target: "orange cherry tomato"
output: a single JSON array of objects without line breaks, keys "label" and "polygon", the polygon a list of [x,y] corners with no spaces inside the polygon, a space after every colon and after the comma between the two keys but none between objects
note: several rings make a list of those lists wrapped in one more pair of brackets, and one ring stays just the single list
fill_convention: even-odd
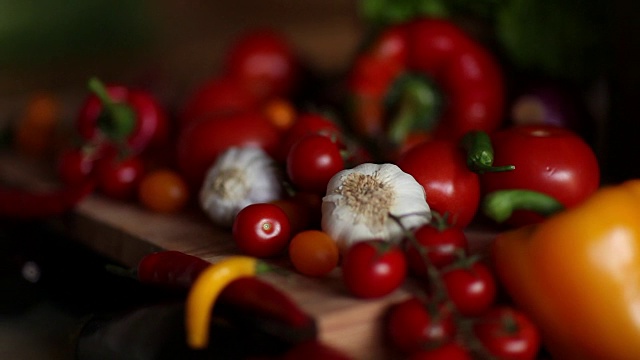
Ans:
[{"label": "orange cherry tomato", "polygon": [[291,127],[295,121],[297,116],[295,107],[287,100],[280,98],[276,98],[267,102],[263,107],[263,112],[273,125],[284,132]]},{"label": "orange cherry tomato", "polygon": [[25,109],[16,123],[15,136],[15,145],[17,151],[28,156],[37,157],[41,157],[45,155],[53,149],[55,137],[55,129],[58,124],[60,107],[58,100],[53,94],[44,92],[35,94],[29,99]]},{"label": "orange cherry tomato", "polygon": [[138,190],[139,200],[142,205],[148,209],[156,212],[165,213],[171,213],[179,211],[184,208],[188,200],[189,194],[188,188],[184,179],[174,171],[165,169],[159,169],[146,174],[141,181]]},{"label": "orange cherry tomato", "polygon": [[307,230],[297,233],[290,242],[289,247],[289,257],[295,269],[304,275],[316,277],[324,276],[334,269],[338,265],[339,259],[339,251],[336,243],[327,233],[317,230]]}]

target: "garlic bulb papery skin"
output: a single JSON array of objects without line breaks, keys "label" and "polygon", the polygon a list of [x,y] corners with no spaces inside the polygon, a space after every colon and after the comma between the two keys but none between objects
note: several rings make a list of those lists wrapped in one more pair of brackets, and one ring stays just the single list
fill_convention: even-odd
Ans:
[{"label": "garlic bulb papery skin", "polygon": [[200,206],[215,224],[225,227],[232,226],[236,215],[243,208],[254,203],[269,202],[280,198],[283,191],[281,177],[274,160],[259,147],[231,147],[221,154],[207,172],[199,194]]},{"label": "garlic bulb papery skin", "polygon": [[[384,164],[364,163],[353,168],[338,172],[328,183],[327,192],[322,201],[322,229],[332,237],[337,243],[339,248],[343,252],[356,242],[377,239],[397,243],[405,236],[402,227],[410,230],[429,222],[431,218],[431,212],[426,199],[424,188],[409,174],[402,171],[397,165],[388,163]],[[402,228],[390,215],[401,218]]]}]

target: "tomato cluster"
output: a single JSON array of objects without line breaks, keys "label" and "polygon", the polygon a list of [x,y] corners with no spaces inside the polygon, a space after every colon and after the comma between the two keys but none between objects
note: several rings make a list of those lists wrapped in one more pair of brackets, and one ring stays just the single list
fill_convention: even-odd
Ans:
[{"label": "tomato cluster", "polygon": [[[368,104],[374,94],[377,101],[400,68],[441,68],[460,91],[474,73],[469,66],[488,63],[487,53],[461,38],[459,30],[439,21],[430,25],[423,23],[385,33],[372,53],[358,60],[351,86],[359,85],[357,125],[339,116],[339,111],[330,114],[309,109],[292,99],[300,86],[302,65],[293,48],[277,33],[259,30],[242,35],[228,50],[221,73],[202,81],[171,118],[152,95],[114,85],[102,87],[92,81],[92,93],[81,108],[76,127],[83,143],[59,153],[58,172],[62,181],[74,187],[92,181],[103,195],[118,201],[135,201],[153,212],[177,212],[194,203],[194,195],[210,190],[203,185],[209,172],[229,149],[258,148],[272,161],[282,193],[274,200],[245,204],[235,213],[229,230],[237,251],[255,257],[280,260],[284,258],[292,270],[309,277],[338,276],[343,283],[343,295],[366,299],[385,297],[410,282],[415,291],[410,297],[390,306],[383,325],[389,342],[396,350],[413,359],[465,359],[478,358],[533,359],[540,348],[539,334],[525,313],[499,297],[500,287],[487,260],[471,253],[466,230],[477,221],[497,220],[516,227],[545,219],[537,210],[548,213],[580,204],[598,188],[600,177],[597,159],[587,144],[573,131],[551,125],[529,125],[495,129],[494,116],[485,128],[491,133],[438,127],[438,132],[429,133],[423,128],[413,130],[399,143],[372,146],[362,133],[386,131],[380,122],[374,129],[364,118],[381,116],[382,104]],[[403,238],[397,242],[371,238],[339,250],[336,240],[321,228],[322,200],[327,194],[327,186],[338,172],[363,163],[391,161],[421,185],[433,219],[418,228],[402,228]],[[408,52],[408,30],[424,32],[444,41],[430,46],[443,46],[433,64],[417,64],[415,58],[429,57],[425,49]],[[458,110],[451,108],[446,114],[473,115],[472,106],[483,95],[474,91],[458,98]],[[503,215],[488,198],[514,192],[513,208]],[[553,210],[537,208],[527,201],[536,195],[551,198],[557,206]],[[231,193],[246,181],[239,176],[232,185],[222,184],[223,178],[208,185]],[[499,78],[491,65],[486,74],[475,79],[478,87]],[[487,101],[497,115],[501,87]],[[463,67],[464,82],[456,76],[458,67]],[[453,58],[450,67],[440,63]],[[175,138],[169,137],[169,129],[175,130]],[[484,135],[480,140],[466,135]]]}]

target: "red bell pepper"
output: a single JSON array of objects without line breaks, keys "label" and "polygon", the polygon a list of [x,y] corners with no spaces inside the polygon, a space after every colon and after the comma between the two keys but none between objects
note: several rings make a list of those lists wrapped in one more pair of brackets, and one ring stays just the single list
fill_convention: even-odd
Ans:
[{"label": "red bell pepper", "polygon": [[146,91],[129,88],[121,85],[112,85],[106,86],[96,78],[91,78],[88,85],[93,94],[89,95],[81,106],[76,122],[76,126],[79,133],[86,141],[99,143],[105,140],[127,146],[127,151],[131,153],[140,153],[148,147],[163,144],[168,138],[168,116],[156,98]]},{"label": "red bell pepper", "polygon": [[505,94],[502,71],[498,62],[487,49],[451,22],[443,19],[422,18],[413,21],[394,25],[385,29],[367,50],[359,55],[351,72],[348,85],[352,99],[352,124],[355,132],[380,144],[401,145],[409,133],[416,130],[432,130],[435,135],[457,140],[471,130],[481,130],[489,133],[498,128],[502,121]]}]

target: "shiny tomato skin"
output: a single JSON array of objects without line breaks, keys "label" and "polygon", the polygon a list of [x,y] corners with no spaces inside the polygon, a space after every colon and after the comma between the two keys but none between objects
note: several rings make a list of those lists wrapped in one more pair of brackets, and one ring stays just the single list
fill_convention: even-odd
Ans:
[{"label": "shiny tomato skin", "polygon": [[351,294],[361,298],[378,298],[393,292],[405,281],[407,270],[406,260],[404,254],[398,246],[378,240],[371,240],[356,243],[347,249],[342,262],[342,275],[344,283],[347,289]]},{"label": "shiny tomato skin", "polygon": [[339,250],[336,243],[327,233],[317,230],[305,230],[294,235],[289,244],[288,251],[290,260],[296,270],[301,273],[308,276],[319,277],[327,274],[337,267],[339,260]]},{"label": "shiny tomato skin", "polygon": [[414,177],[424,188],[426,195],[426,200],[431,209],[442,215],[447,215],[448,223],[452,226],[464,228],[473,220],[478,209],[481,195],[479,176],[468,169],[464,152],[455,142],[446,140],[430,140],[414,146],[399,157],[396,163],[401,169]]},{"label": "shiny tomato skin", "polygon": [[495,307],[481,317],[476,320],[473,327],[474,334],[488,352],[497,358],[507,360],[535,360],[540,349],[540,334],[535,324],[522,312],[514,308],[503,306],[499,307]]},{"label": "shiny tomato skin", "polygon": [[388,311],[385,324],[387,335],[393,346],[404,353],[409,354],[417,351],[427,346],[430,346],[452,340],[455,336],[456,328],[452,313],[444,308],[439,309],[433,314],[428,310],[427,305],[422,303],[422,301],[415,297],[411,297],[398,303],[391,305]]},{"label": "shiny tomato skin", "polygon": [[[426,224],[414,230],[414,235],[419,245],[427,249],[427,257],[432,265],[439,269],[451,264],[460,256],[468,253],[468,240],[463,230],[458,227],[450,227],[440,228],[432,224]],[[406,250],[408,264],[411,271],[416,275],[422,277],[427,277],[427,269],[423,258],[413,242],[408,241],[406,244]]]},{"label": "shiny tomato skin", "polygon": [[299,62],[290,44],[281,34],[271,29],[252,29],[238,37],[229,49],[223,65],[225,72],[239,80],[254,96],[264,99],[272,97],[286,97],[291,94],[296,85],[300,75]]},{"label": "shiny tomato skin", "polygon": [[[598,189],[600,184],[600,169],[596,155],[590,147],[580,136],[568,129],[547,125],[524,125],[512,127],[492,134],[492,143],[494,150],[494,166],[513,164],[516,170],[506,172],[486,173],[481,176],[483,193],[504,189],[528,189],[544,193],[553,197],[568,208],[576,206]],[[509,222],[517,226],[540,221],[542,217],[531,212],[516,211]]]},{"label": "shiny tomato skin", "polygon": [[305,191],[321,194],[325,194],[330,179],[338,172],[344,169],[345,165],[339,148],[335,141],[328,137],[320,134],[310,134],[297,141],[290,150],[286,160],[286,170],[289,179],[296,188]]},{"label": "shiny tomato skin", "polygon": [[497,286],[496,281],[488,266],[480,262],[475,262],[467,267],[461,267],[452,269],[443,273],[442,280],[446,288],[449,298],[456,307],[460,314],[467,316],[478,316],[490,309],[494,302],[497,292]]},{"label": "shiny tomato skin", "polygon": [[84,153],[82,149],[76,148],[70,148],[62,151],[58,156],[56,166],[57,174],[62,182],[67,185],[78,185],[83,183],[93,175],[95,166],[95,161],[88,155]]},{"label": "shiny tomato skin", "polygon": [[180,172],[191,187],[199,189],[208,168],[214,164],[218,156],[224,151],[233,146],[244,146],[248,145],[257,146],[261,148],[270,155],[274,154],[280,140],[280,133],[260,112],[243,112],[209,117],[193,123],[188,126],[180,133],[177,143],[177,164]]},{"label": "shiny tomato skin", "polygon": [[278,150],[277,159],[284,162],[289,153],[292,146],[303,137],[312,134],[318,133],[330,136],[336,135],[337,137],[341,132],[341,131],[337,124],[328,118],[319,114],[306,112],[299,115],[293,124],[283,135],[281,143]]},{"label": "shiny tomato skin", "polygon": [[96,164],[97,186],[98,190],[108,197],[119,200],[131,200],[136,196],[139,183],[143,176],[145,171],[143,161],[138,156],[131,156],[124,159],[119,159],[115,154],[99,159]]},{"label": "shiny tomato skin", "polygon": [[238,247],[244,254],[261,258],[272,257],[282,253],[286,248],[290,239],[291,235],[289,220],[286,214],[281,208],[274,204],[268,203],[256,203],[247,206],[240,210],[236,216],[232,228],[232,236]]}]

